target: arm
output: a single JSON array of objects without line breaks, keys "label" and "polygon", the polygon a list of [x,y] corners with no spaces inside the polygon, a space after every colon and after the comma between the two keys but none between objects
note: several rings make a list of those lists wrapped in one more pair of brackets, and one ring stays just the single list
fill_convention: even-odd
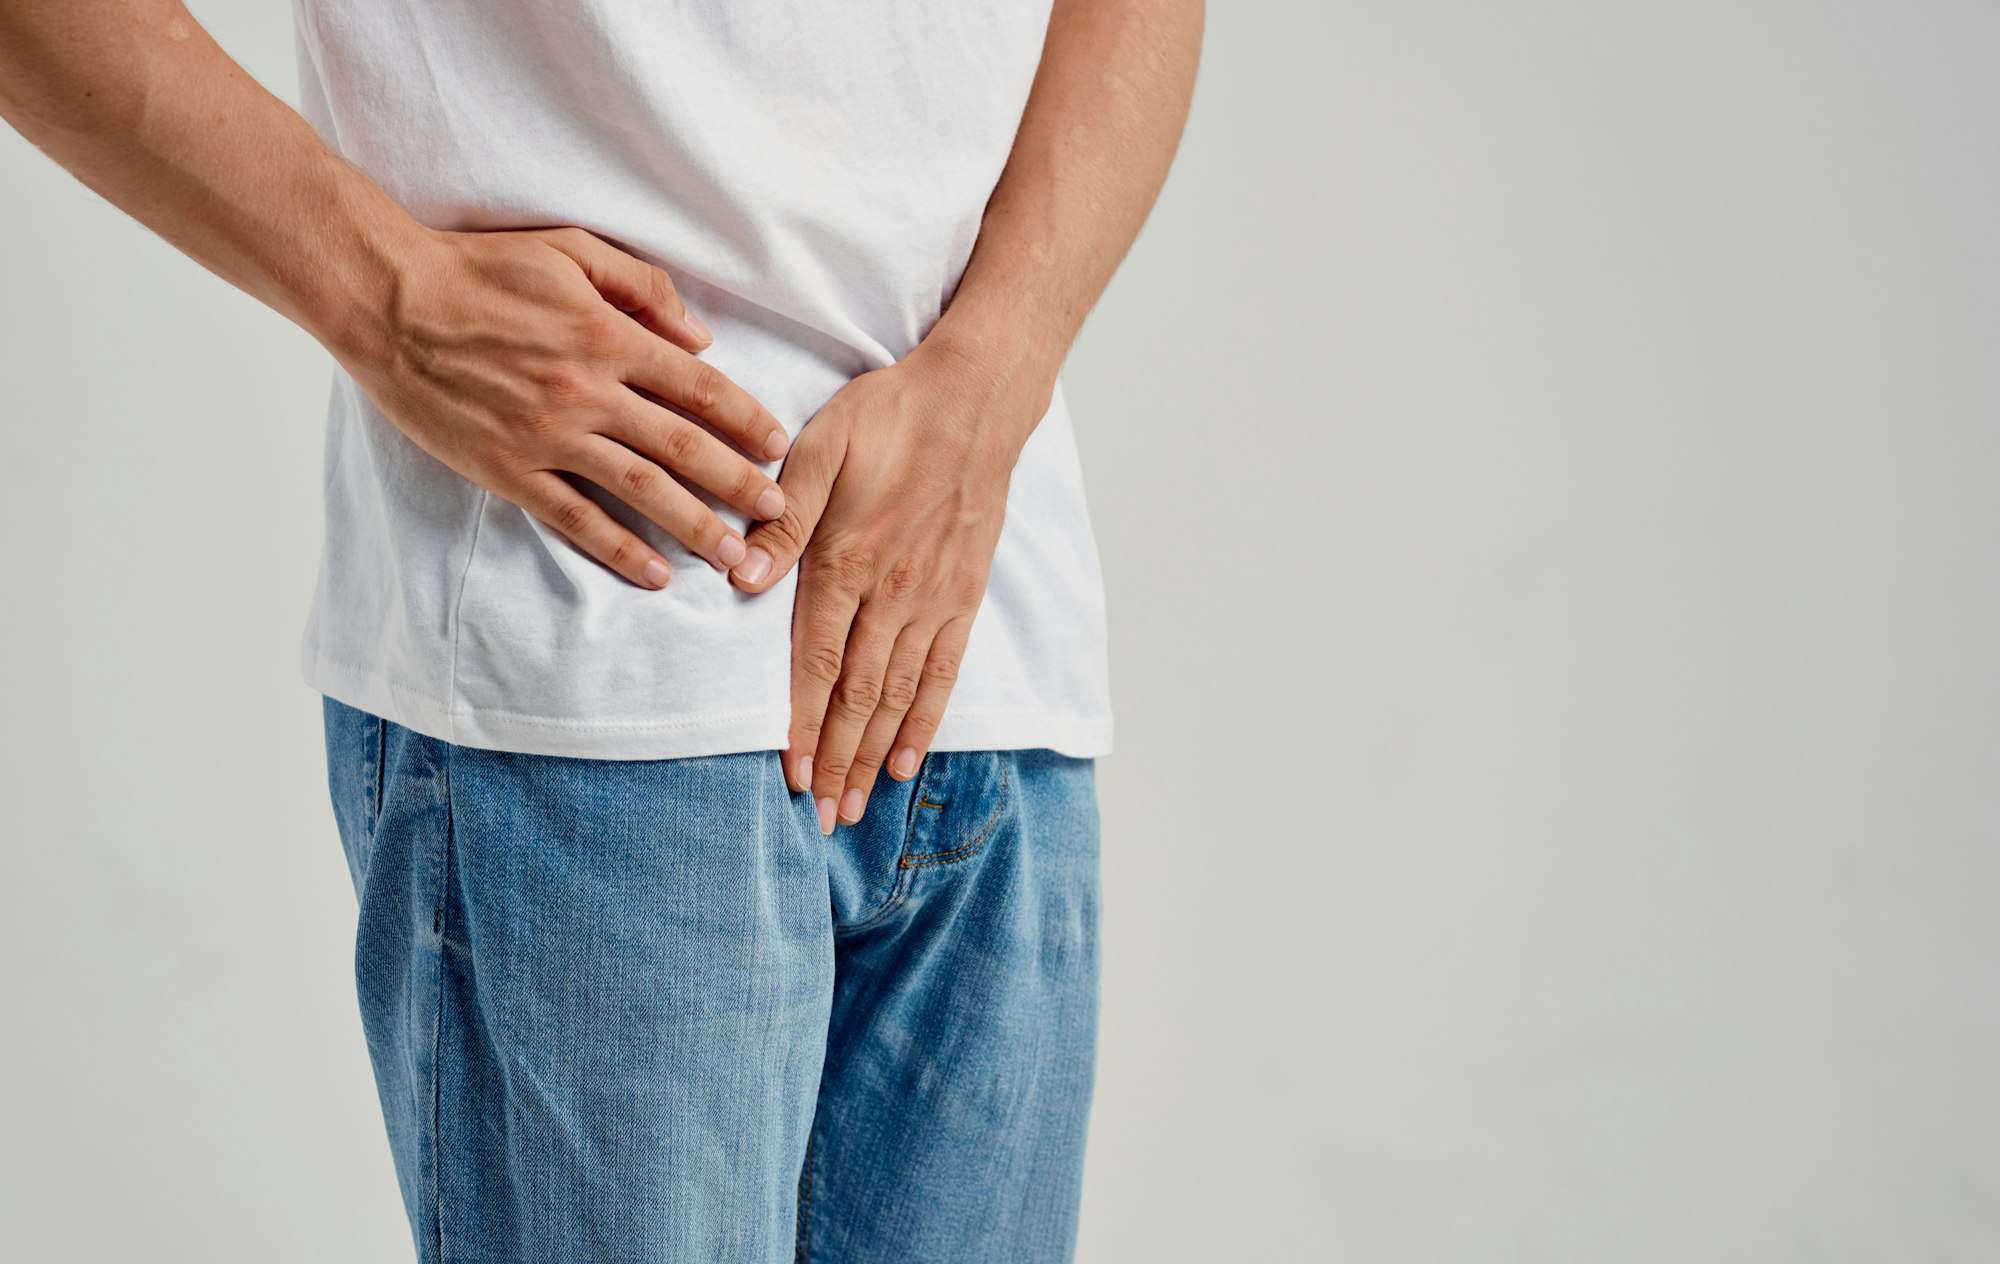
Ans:
[{"label": "arm", "polygon": [[802,564],[794,618],[793,713],[787,768],[794,787],[814,794],[823,832],[859,819],[883,759],[897,780],[912,777],[943,715],[1000,535],[1009,478],[1022,447],[1050,403],[1061,363],[1085,316],[1132,241],[1161,186],[1185,120],[1199,48],[1202,0],[1055,0],[1043,56],[1010,158],[986,209],[976,246],[949,308],[916,350],[901,363],[857,378],[827,403],[802,434],[781,476],[789,509],[751,533],[748,556],[732,573],[739,588],[763,592],[797,560]]},{"label": "arm", "polygon": [[572,475],[613,490],[713,564],[726,568],[742,558],[744,543],[666,470],[670,469],[755,517],[773,517],[783,505],[775,483],[711,435],[637,393],[636,387],[692,410],[760,460],[783,455],[786,436],[768,412],[694,355],[710,342],[661,271],[574,227],[511,233],[439,233],[416,222],[371,181],[324,146],[310,126],[229,59],[176,0],[0,0],[0,116],[94,190],[223,278],[282,313],[322,342],[411,440],[468,479],[523,507],[631,582],[658,589],[668,581],[667,562],[572,485]]}]

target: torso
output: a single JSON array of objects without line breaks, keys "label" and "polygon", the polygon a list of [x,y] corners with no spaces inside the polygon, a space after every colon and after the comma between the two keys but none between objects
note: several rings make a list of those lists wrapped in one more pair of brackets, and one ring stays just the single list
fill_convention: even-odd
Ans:
[{"label": "torso", "polygon": [[[304,111],[326,139],[428,225],[463,230],[578,224],[665,268],[717,339],[706,357],[759,398],[795,434],[846,380],[906,356],[941,313],[973,247],[984,203],[1004,164],[1038,60],[1048,5],[900,0],[869,4],[482,0],[297,0]],[[513,507],[478,490],[412,447],[344,375],[337,376],[328,425],[327,544],[304,656],[308,683],[339,699],[445,740],[534,753],[659,759],[781,747],[786,735],[791,584],[748,599],[660,533],[648,533],[676,564],[676,584],[664,595],[631,589]],[[1049,747],[1077,756],[1103,754],[1110,742],[1101,588],[1066,405],[1060,391],[1017,468],[991,582],[937,749]]]}]

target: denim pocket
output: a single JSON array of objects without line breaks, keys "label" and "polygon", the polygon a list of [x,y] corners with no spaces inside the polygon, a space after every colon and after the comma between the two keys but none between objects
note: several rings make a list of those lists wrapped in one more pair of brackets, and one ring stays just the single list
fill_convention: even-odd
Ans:
[{"label": "denim pocket", "polygon": [[367,715],[361,736],[363,759],[361,782],[367,794],[363,819],[367,830],[372,834],[381,819],[386,781],[386,762],[387,722],[379,717]]},{"label": "denim pocket", "polygon": [[921,781],[912,812],[918,826],[911,831],[911,845],[899,861],[900,869],[917,869],[960,863],[979,855],[1004,819],[1010,802],[1013,758],[1011,752],[951,752],[935,757],[941,764]]},{"label": "denim pocket", "polygon": [[325,728],[328,786],[336,823],[357,889],[365,873],[373,839],[382,813],[386,783],[387,721],[327,697],[323,703]]}]

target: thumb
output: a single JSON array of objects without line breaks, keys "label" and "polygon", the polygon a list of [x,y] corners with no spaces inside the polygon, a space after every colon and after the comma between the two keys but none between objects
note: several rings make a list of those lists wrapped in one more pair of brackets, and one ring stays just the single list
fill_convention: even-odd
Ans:
[{"label": "thumb", "polygon": [[845,454],[845,443],[831,433],[833,429],[807,424],[788,455],[778,481],[785,500],[784,510],[777,518],[760,523],[746,535],[746,556],[730,571],[733,584],[742,591],[761,594],[779,581],[797,562],[822,517]]}]

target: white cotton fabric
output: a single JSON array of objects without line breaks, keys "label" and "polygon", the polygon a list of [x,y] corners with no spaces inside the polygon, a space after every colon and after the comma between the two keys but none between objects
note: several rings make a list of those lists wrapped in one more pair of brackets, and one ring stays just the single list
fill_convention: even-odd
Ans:
[{"label": "white cotton fabric", "polygon": [[[1049,5],[1018,0],[881,0],[864,6],[790,0],[296,0],[304,112],[324,138],[426,225],[459,231],[577,224],[668,270],[716,341],[705,357],[761,400],[793,435],[851,377],[904,358],[938,318],[969,258],[985,202],[1005,163],[1039,58]],[[784,747],[788,728],[792,580],[749,598],[659,530],[626,514],[675,565],[675,580],[660,593],[631,587],[513,506],[463,480],[410,444],[345,374],[335,373],[327,424],[325,553],[302,653],[306,682],[332,697],[449,742],[531,753],[622,759],[682,757]],[[1102,589],[1070,421],[1060,388],[1012,477],[1005,528],[937,749],[1051,748],[1077,757],[1104,754],[1111,744]]]}]

